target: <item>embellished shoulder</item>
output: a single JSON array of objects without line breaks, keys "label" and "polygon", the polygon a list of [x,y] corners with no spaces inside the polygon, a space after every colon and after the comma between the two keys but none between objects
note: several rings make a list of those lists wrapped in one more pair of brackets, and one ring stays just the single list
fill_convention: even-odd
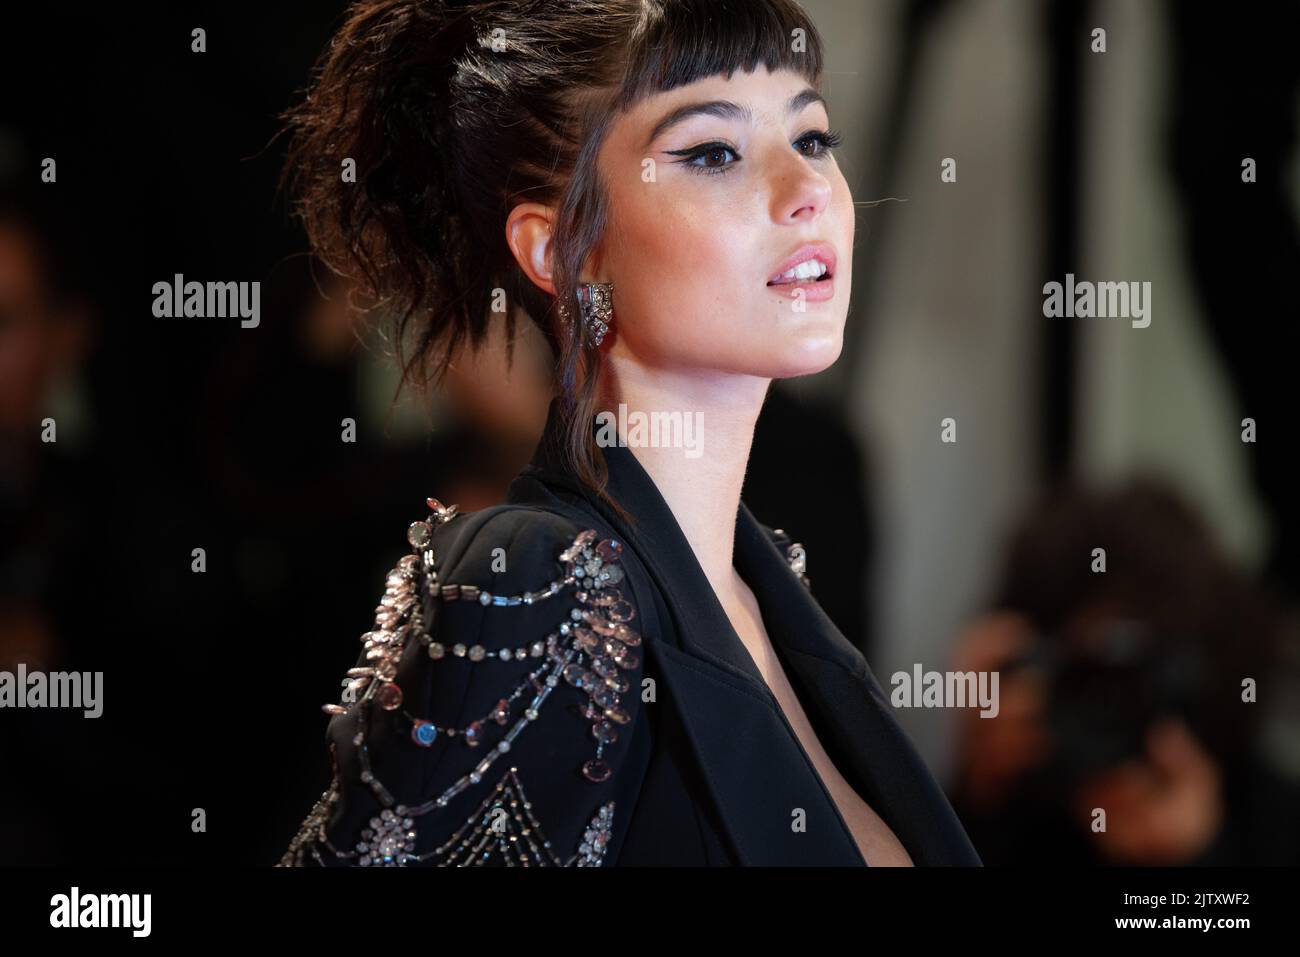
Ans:
[{"label": "embellished shoulder", "polygon": [[377,866],[436,865],[600,866],[619,824],[616,786],[640,705],[641,637],[632,623],[636,612],[624,592],[623,545],[554,512],[512,504],[467,514],[429,498],[429,514],[406,528],[409,552],[389,571],[372,629],[363,634],[360,658],[345,677],[341,700],[322,707],[331,716],[327,736],[333,771],[331,784],[304,820],[278,865]]},{"label": "embellished shoulder", "polygon": [[810,587],[810,581],[806,573],[807,565],[806,548],[800,543],[794,542],[789,534],[782,529],[762,526],[765,531],[784,557],[792,570],[805,587]]}]

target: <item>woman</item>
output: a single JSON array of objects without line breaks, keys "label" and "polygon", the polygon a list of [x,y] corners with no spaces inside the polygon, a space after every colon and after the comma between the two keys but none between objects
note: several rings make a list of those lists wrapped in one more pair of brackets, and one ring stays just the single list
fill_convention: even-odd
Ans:
[{"label": "woman", "polygon": [[[555,354],[556,394],[535,459],[516,479],[505,504],[467,515],[430,498],[428,515],[412,525],[342,702],[326,706],[335,779],[295,836],[281,864],[778,865],[979,864],[952,809],[895,721],[870,668],[808,595],[801,547],[756,521],[739,497],[755,423],[771,380],[820,372],[838,357],[847,310],[854,221],[850,192],[830,151],[836,143],[820,93],[822,54],[818,32],[793,0],[589,0],[467,3],[372,0],[355,5],[301,106],[291,113],[290,172],[315,249],[337,269],[363,277],[376,299],[403,306],[398,338],[417,336],[404,371],[444,373],[456,350],[482,342],[495,315],[512,329],[517,309],[543,330]],[[638,426],[653,414],[687,426],[665,447]]]}]

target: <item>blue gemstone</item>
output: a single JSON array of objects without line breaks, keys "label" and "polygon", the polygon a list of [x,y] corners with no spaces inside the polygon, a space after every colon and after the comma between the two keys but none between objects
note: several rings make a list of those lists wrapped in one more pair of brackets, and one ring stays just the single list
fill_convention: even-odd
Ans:
[{"label": "blue gemstone", "polygon": [[420,745],[427,747],[432,745],[436,739],[437,735],[437,730],[436,726],[428,722],[421,721],[417,723],[413,729],[412,736],[415,742]]}]

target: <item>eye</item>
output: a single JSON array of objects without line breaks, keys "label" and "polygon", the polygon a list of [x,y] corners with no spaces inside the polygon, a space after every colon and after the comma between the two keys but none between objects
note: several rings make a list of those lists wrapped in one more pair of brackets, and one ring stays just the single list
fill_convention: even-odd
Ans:
[{"label": "eye", "polygon": [[842,144],[842,137],[839,132],[832,130],[819,131],[813,130],[805,133],[793,143],[794,148],[807,158],[814,158],[822,156],[830,150]]},{"label": "eye", "polygon": [[[682,150],[668,151],[669,155],[676,155],[686,157],[680,162],[692,170],[708,174],[722,174],[728,172],[731,166],[741,158],[734,148],[719,142],[713,142]],[[727,162],[727,155],[734,157],[733,161]]]}]

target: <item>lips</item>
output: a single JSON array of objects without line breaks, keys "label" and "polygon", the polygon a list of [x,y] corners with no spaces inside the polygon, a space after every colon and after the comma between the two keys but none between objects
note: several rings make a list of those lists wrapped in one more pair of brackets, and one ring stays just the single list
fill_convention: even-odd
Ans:
[{"label": "lips", "polygon": [[809,301],[820,301],[831,298],[834,291],[833,278],[836,267],[836,254],[830,243],[818,242],[802,245],[773,269],[767,282],[768,288],[780,291],[793,298],[802,298]]}]

